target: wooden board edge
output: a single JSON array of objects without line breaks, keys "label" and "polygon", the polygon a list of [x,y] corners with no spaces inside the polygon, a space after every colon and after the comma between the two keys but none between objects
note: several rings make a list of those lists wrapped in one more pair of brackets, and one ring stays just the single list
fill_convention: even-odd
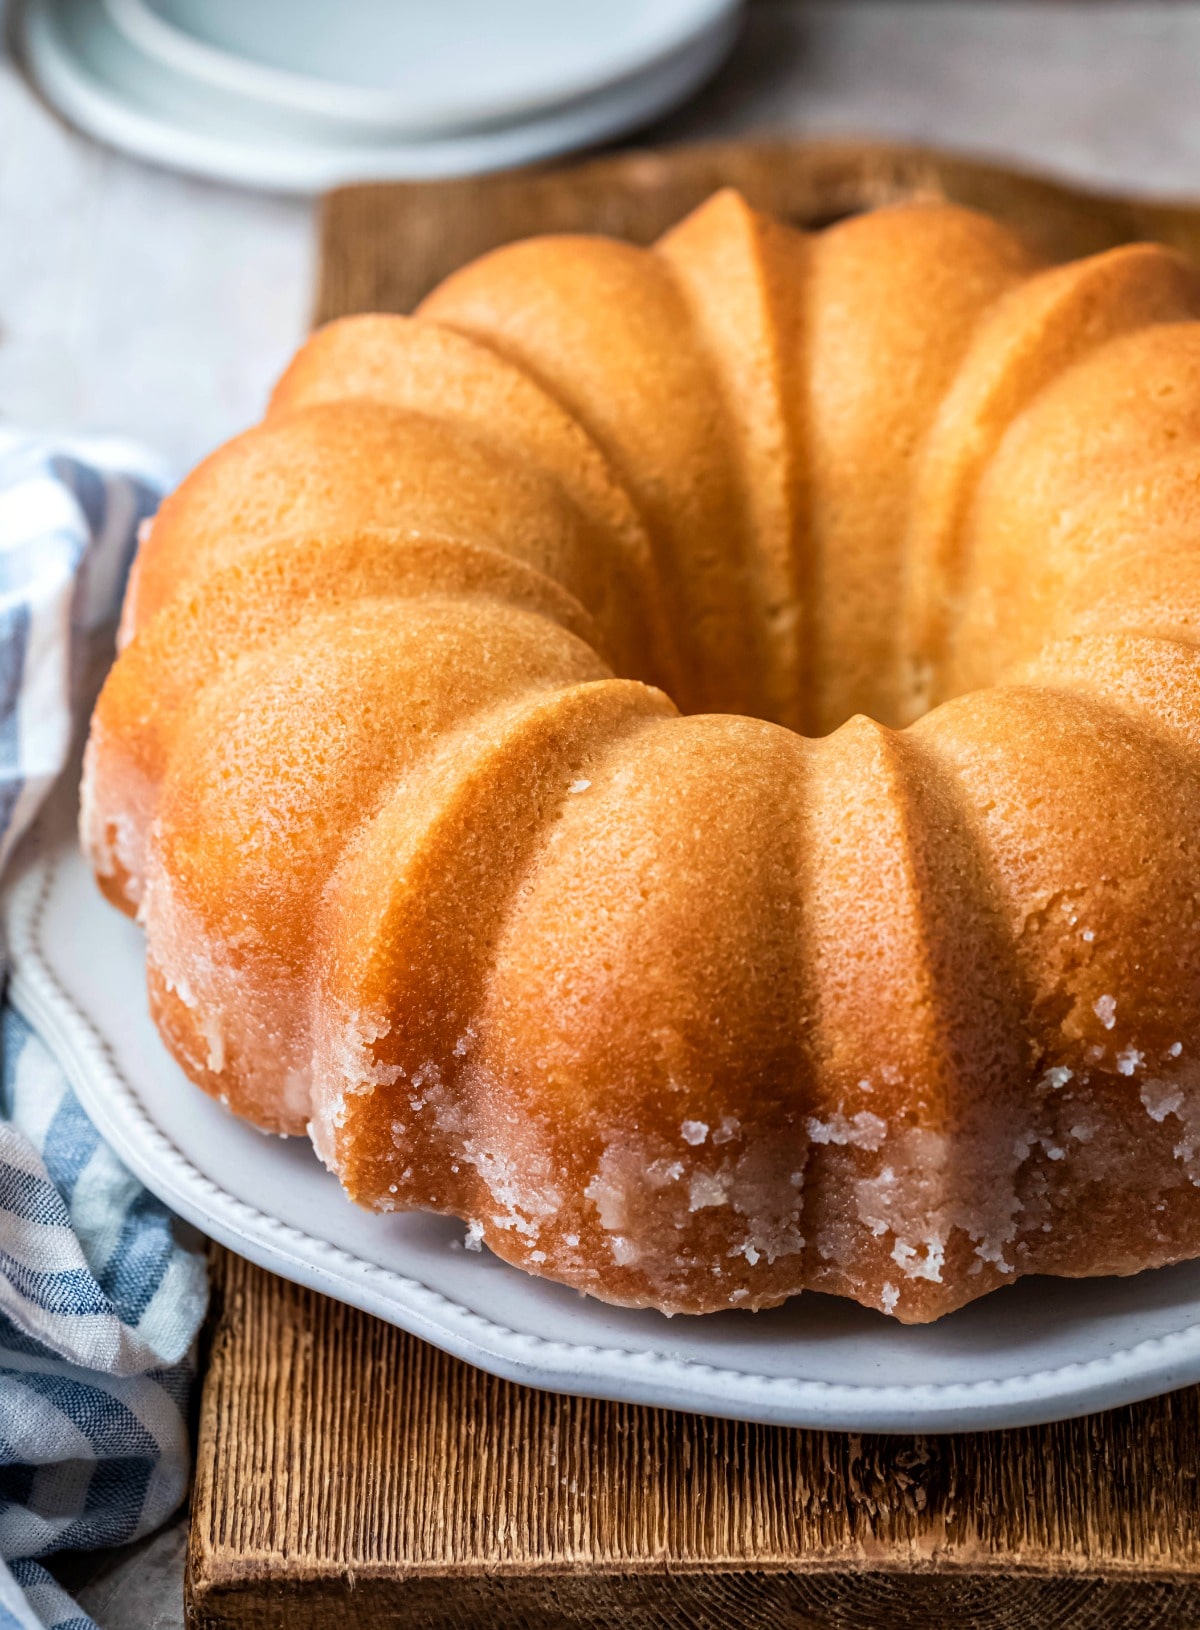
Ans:
[{"label": "wooden board edge", "polygon": [[431,183],[365,183],[336,189],[323,198],[319,212],[319,276],[313,322],[370,309],[408,310],[453,268],[500,244],[541,231],[602,231],[645,244],[715,190],[737,185],[753,204],[801,226],[815,228],[852,213],[907,199],[932,197],[983,209],[1018,226],[1053,259],[1084,254],[1138,238],[1153,238],[1200,259],[1200,204],[1105,193],[1029,170],[917,145],[871,140],[752,139],[619,152],[570,164]]},{"label": "wooden board edge", "polygon": [[1061,1630],[1155,1626],[1157,1630],[1187,1630],[1200,1616],[1200,1582],[1118,1581],[1083,1575],[975,1575],[850,1572],[806,1575],[749,1570],[738,1574],[665,1575],[653,1586],[640,1576],[567,1576],[536,1581],[477,1576],[450,1589],[441,1580],[379,1580],[358,1576],[333,1582],[290,1579],[272,1588],[216,1586],[187,1598],[188,1630],[345,1630],[348,1619],[357,1630],[392,1630],[399,1624],[427,1630],[523,1630],[532,1625],[605,1630],[619,1619],[623,1630],[747,1630],[840,1630],[850,1624],[887,1624],[890,1630],[929,1630],[930,1624],[954,1624],[957,1630],[1024,1622],[1035,1626],[1052,1622]]}]

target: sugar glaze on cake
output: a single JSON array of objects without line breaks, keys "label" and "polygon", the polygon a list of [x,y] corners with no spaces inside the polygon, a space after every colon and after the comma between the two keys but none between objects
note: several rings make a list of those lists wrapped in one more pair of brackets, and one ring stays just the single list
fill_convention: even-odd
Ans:
[{"label": "sugar glaze on cake", "polygon": [[446,1211],[506,1260],[614,1302],[688,1312],[764,1307],[816,1287],[911,1322],[930,1320],[1024,1273],[1121,1274],[1200,1253],[1200,275],[1167,249],[1142,245],[1047,269],[990,219],[946,205],[898,206],[805,236],[720,193],[648,251],[598,238],[543,238],[503,248],[448,279],[413,317],[351,317],[315,333],[282,378],[263,423],[218,450],[167,500],[142,546],[124,608],[121,652],[95,712],[85,768],[81,831],[106,895],[145,924],[150,1004],[165,1041],[193,1081],[266,1130],[304,1134],[361,1205]]}]

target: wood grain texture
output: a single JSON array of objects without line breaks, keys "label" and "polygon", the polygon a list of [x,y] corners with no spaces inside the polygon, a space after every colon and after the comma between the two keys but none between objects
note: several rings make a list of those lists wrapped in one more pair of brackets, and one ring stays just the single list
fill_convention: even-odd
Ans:
[{"label": "wood grain texture", "polygon": [[[188,1614],[193,1630],[367,1630],[400,1625],[442,1630],[575,1626],[583,1630],[719,1630],[758,1625],[790,1630],[928,1630],[929,1626],[1133,1630],[1200,1625],[1200,1388],[1077,1422],[995,1435],[905,1438],[789,1431],[541,1393],[493,1379],[382,1323],[277,1279],[217,1249],[214,1337],[201,1410],[188,1575]],[[808,227],[908,195],[950,197],[1010,219],[1057,259],[1147,235],[1200,255],[1200,211],[1101,198],[919,149],[871,144],[742,143],[607,158],[570,168],[431,185],[346,188],[324,206],[318,320],[364,309],[407,310],[452,267],[495,245],[537,230],[602,230],[645,243],[719,185],[735,183],[755,202]]]},{"label": "wood grain texture", "polygon": [[617,1614],[632,1627],[926,1625],[1192,1626],[1200,1622],[1200,1388],[1084,1420],[1008,1433],[913,1438],[792,1431],[548,1394],[494,1379],[389,1326],[217,1252],[218,1315],[202,1405],[189,1572],[189,1621],[199,1630],[337,1626],[422,1626],[609,1625]]},{"label": "wood grain texture", "polygon": [[756,206],[809,229],[865,209],[913,197],[947,199],[984,210],[1017,227],[1051,259],[1068,259],[1145,237],[1167,242],[1200,259],[1200,204],[1195,208],[1092,193],[1004,168],[912,146],[873,142],[809,142],[780,140],[702,144],[655,152],[627,152],[574,165],[436,183],[356,185],[329,193],[320,214],[320,274],[315,315],[317,323],[358,310],[408,311],[452,269],[503,243],[538,232],[602,232],[646,244],[720,187],[733,184]]}]

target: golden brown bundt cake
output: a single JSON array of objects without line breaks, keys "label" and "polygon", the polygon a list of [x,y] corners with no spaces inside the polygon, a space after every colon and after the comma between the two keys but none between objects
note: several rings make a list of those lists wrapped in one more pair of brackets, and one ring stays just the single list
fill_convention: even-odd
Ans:
[{"label": "golden brown bundt cake", "polygon": [[453,276],[414,317],[352,317],[315,334],[281,380],[264,423],[217,451],[163,506],[136,562],[117,660],[94,717],[83,791],[83,835],[106,893],[146,925],[150,1003],[166,1041],[192,1079],[264,1128],[303,1133],[362,1205],[447,1211],[508,1261],[614,1301],[690,1312],[771,1305],[808,1287],[844,1294],[908,1321],[929,1320],[1023,1273],[1120,1274],[1200,1253],[1200,275],[1165,249],[1139,245],[1047,270],[995,222],[948,205],[894,207],[806,237],[724,193],[647,251],[596,238],[548,238],[506,247]]}]

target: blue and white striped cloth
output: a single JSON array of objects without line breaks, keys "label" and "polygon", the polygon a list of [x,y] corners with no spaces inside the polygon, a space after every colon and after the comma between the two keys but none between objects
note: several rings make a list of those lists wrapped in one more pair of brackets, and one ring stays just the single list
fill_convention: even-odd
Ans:
[{"label": "blue and white striped cloth", "polygon": [[[185,1496],[189,1467],[187,1411],[196,1337],[207,1300],[203,1257],[178,1223],[125,1169],[101,1141],[46,1046],[7,1002],[0,1009],[0,1630],[94,1630],[93,1624],[37,1560],[59,1550],[113,1546],[139,1538],[169,1518]],[[153,513],[166,482],[163,472],[127,444],[99,439],[54,444],[0,430],[0,866],[5,861],[67,760],[92,640],[115,615],[141,521]]]}]

